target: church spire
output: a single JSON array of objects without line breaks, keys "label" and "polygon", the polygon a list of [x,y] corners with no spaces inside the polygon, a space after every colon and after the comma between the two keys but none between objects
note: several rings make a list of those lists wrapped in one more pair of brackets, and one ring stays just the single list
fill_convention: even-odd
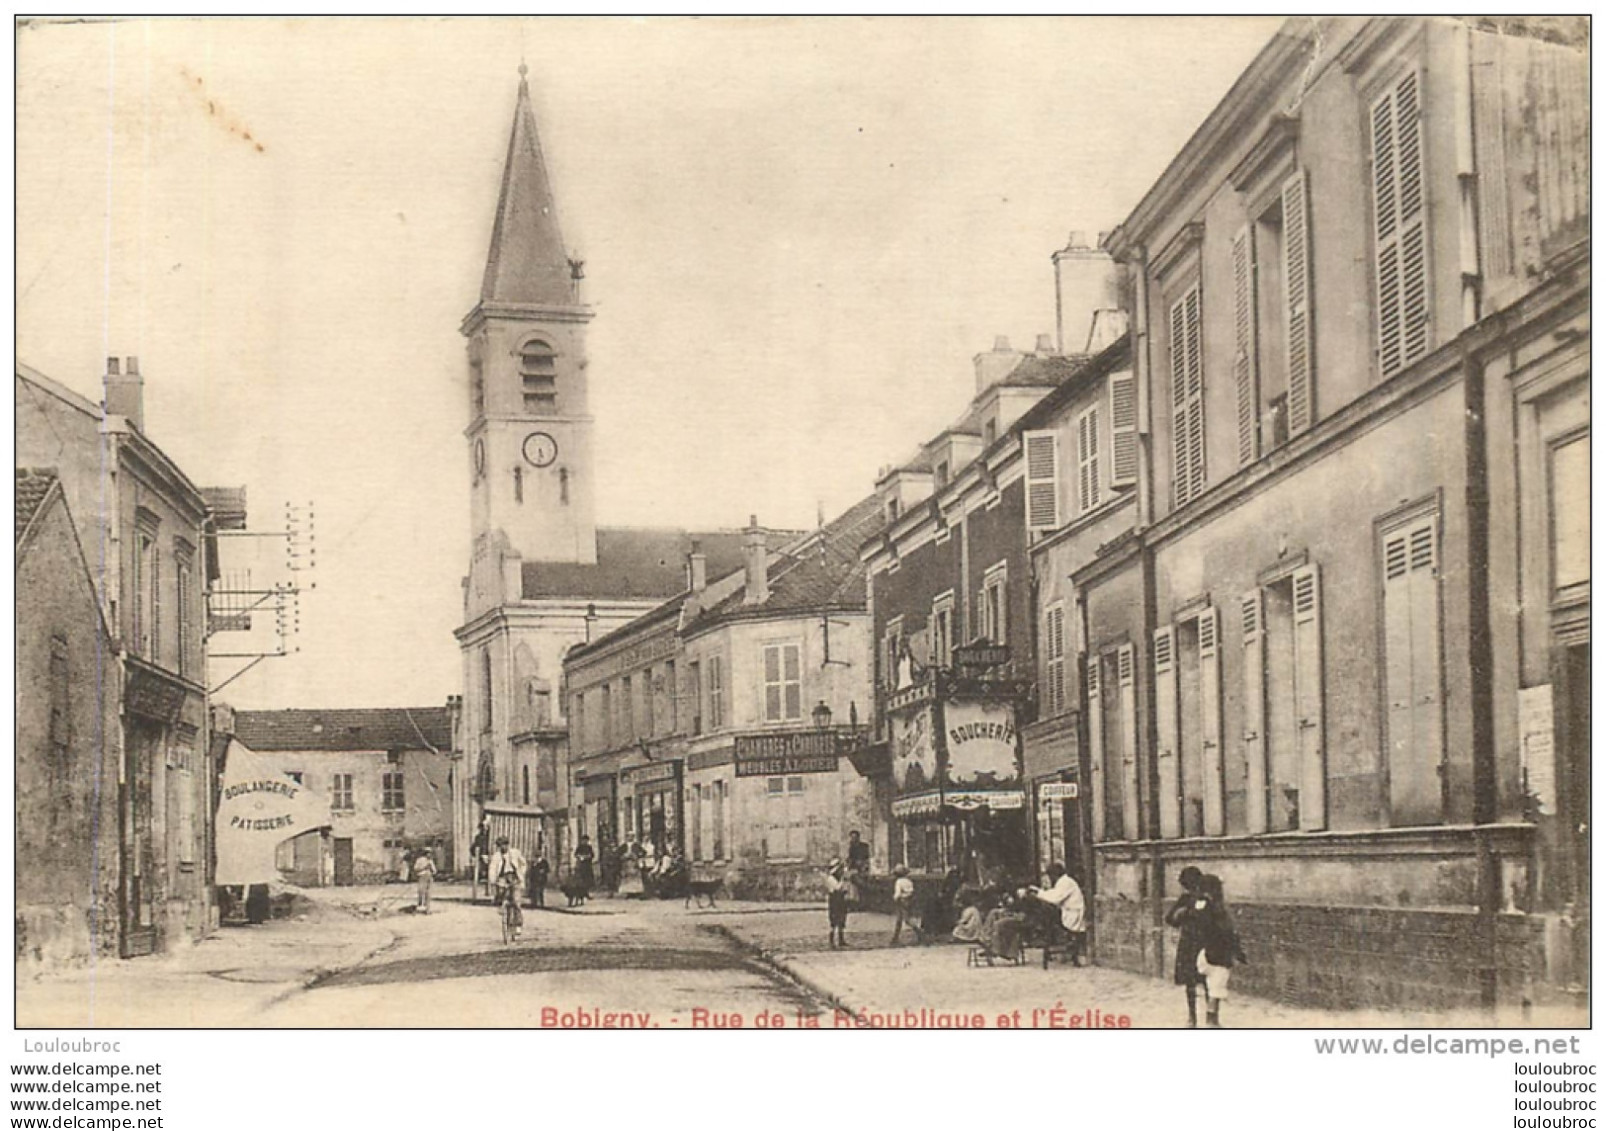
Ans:
[{"label": "church spire", "polygon": [[530,101],[526,66],[521,62],[518,97],[488,257],[481,290],[481,301],[525,305],[577,305],[576,273],[567,256],[558,223],[554,199]]}]

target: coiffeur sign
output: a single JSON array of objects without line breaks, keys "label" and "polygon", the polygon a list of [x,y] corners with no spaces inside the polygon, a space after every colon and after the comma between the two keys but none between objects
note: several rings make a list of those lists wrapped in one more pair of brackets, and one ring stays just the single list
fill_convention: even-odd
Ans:
[{"label": "coiffeur sign", "polygon": [[277,763],[232,740],[226,754],[217,819],[217,884],[222,885],[264,884],[276,878],[275,849],[285,840],[332,824],[328,797],[311,791],[282,772]]}]

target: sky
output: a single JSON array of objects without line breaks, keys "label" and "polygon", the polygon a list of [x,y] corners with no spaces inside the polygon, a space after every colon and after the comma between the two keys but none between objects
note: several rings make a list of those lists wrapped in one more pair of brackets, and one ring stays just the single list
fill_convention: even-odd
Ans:
[{"label": "sky", "polygon": [[[1115,228],[1281,23],[1273,18],[893,19],[177,19],[28,24],[17,33],[17,357],[96,401],[106,356],[138,355],[146,383],[146,432],[200,485],[246,485],[253,528],[283,529],[285,503],[313,506],[317,559],[292,649],[232,680],[220,697],[240,708],[433,705],[460,691],[461,580],[468,558],[467,359],[458,327],[477,299],[523,60],[567,242],[586,266],[598,522],[625,525],[808,527],[868,494],[879,467],[899,460],[961,413],[974,390],[972,358],[1004,334],[1023,349],[1055,328],[1051,256],[1073,232]],[[282,547],[263,541],[255,580],[273,580]],[[214,687],[246,662],[214,661]]]}]

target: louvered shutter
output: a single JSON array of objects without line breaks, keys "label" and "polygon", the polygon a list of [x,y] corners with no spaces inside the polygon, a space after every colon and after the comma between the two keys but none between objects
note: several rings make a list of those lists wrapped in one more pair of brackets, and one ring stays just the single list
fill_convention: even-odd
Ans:
[{"label": "louvered shutter", "polygon": [[1222,835],[1225,831],[1224,808],[1224,770],[1221,737],[1221,698],[1219,632],[1219,618],[1216,608],[1209,608],[1198,617],[1199,665],[1199,711],[1203,774],[1203,830],[1206,835]]},{"label": "louvered shutter", "polygon": [[1157,742],[1158,800],[1161,838],[1175,838],[1181,835],[1182,800],[1178,756],[1178,695],[1174,627],[1166,626],[1154,632],[1154,659]]},{"label": "louvered shutter", "polygon": [[1420,122],[1419,77],[1413,70],[1395,83],[1374,104],[1371,111],[1374,203],[1374,247],[1376,260],[1380,373],[1387,378],[1427,353],[1429,320],[1423,153]]},{"label": "louvered shutter", "polygon": [[1026,491],[1027,523],[1029,531],[1052,531],[1060,526],[1058,481],[1057,434],[1051,431],[1032,431],[1025,433],[1023,438],[1026,462]]},{"label": "louvered shutter", "polygon": [[1044,632],[1045,657],[1043,698],[1047,715],[1052,716],[1062,713],[1065,707],[1064,662],[1065,651],[1064,634],[1065,609],[1063,605],[1057,604],[1046,613]]},{"label": "louvered shutter", "polygon": [[1187,362],[1189,499],[1197,497],[1204,491],[1206,477],[1203,389],[1201,299],[1197,285],[1189,293],[1185,300],[1187,311]]},{"label": "louvered shutter", "polygon": [[1088,410],[1077,418],[1077,473],[1079,513],[1087,513],[1097,504],[1097,418],[1095,410]]},{"label": "louvered shutter", "polygon": [[1326,828],[1326,783],[1322,630],[1320,579],[1318,566],[1309,566],[1295,572],[1292,579],[1293,595],[1294,690],[1300,788],[1300,827],[1306,831]]},{"label": "louvered shutter", "polygon": [[1137,422],[1138,414],[1136,377],[1131,371],[1111,374],[1108,382],[1111,426],[1111,486],[1128,486],[1136,483],[1138,471],[1138,449]]},{"label": "louvered shutter", "polygon": [[1436,521],[1430,516],[1384,538],[1385,692],[1387,711],[1391,823],[1398,825],[1437,823],[1443,819],[1443,731],[1439,607],[1437,587]]},{"label": "louvered shutter", "polygon": [[1306,174],[1302,168],[1287,180],[1282,191],[1287,347],[1289,435],[1297,435],[1309,429],[1315,420],[1314,352],[1312,306],[1312,270],[1310,252],[1309,209]]},{"label": "louvered shutter", "polygon": [[1135,647],[1129,644],[1120,648],[1117,655],[1118,689],[1119,708],[1121,716],[1122,746],[1121,754],[1123,834],[1126,840],[1134,840],[1140,836],[1139,821],[1139,797],[1137,753],[1137,728],[1135,686]]},{"label": "louvered shutter", "polygon": [[1102,691],[1100,673],[1101,658],[1093,654],[1088,659],[1086,678],[1087,700],[1087,719],[1091,805],[1092,833],[1095,842],[1103,841],[1105,836],[1104,747]]},{"label": "louvered shutter", "polygon": [[1240,604],[1244,651],[1244,689],[1243,754],[1246,772],[1247,826],[1250,833],[1262,833],[1268,830],[1267,755],[1265,740],[1265,639],[1263,594],[1258,588],[1242,595]]},{"label": "louvered shutter", "polygon": [[1259,455],[1258,417],[1259,413],[1259,394],[1257,378],[1253,248],[1252,228],[1246,225],[1233,240],[1231,250],[1234,297],[1234,378],[1237,406],[1237,441],[1239,463],[1243,466],[1253,462]]},{"label": "louvered shutter", "polygon": [[1170,313],[1170,330],[1169,339],[1171,374],[1173,473],[1173,489],[1174,505],[1180,507],[1189,500],[1187,339],[1187,301],[1185,297],[1173,306]]}]

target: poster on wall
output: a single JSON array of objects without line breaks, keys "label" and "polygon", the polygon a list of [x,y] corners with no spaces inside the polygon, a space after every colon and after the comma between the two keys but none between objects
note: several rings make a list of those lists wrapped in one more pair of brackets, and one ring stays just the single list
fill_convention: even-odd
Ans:
[{"label": "poster on wall", "polygon": [[955,700],[944,704],[944,733],[946,749],[945,785],[961,789],[983,789],[1019,786],[1021,778],[1014,721],[1014,707],[1006,702],[994,702]]},{"label": "poster on wall", "polygon": [[938,785],[937,764],[931,708],[927,706],[908,713],[895,716],[892,721],[892,767],[894,787],[901,796],[936,789]]}]

